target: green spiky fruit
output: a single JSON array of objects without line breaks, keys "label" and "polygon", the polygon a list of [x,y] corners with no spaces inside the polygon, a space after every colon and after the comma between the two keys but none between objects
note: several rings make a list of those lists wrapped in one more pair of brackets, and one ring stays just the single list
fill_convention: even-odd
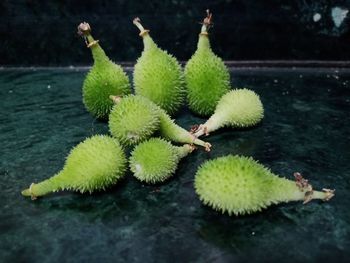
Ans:
[{"label": "green spiky fruit", "polygon": [[150,137],[159,127],[159,108],[153,103],[146,98],[140,96],[130,95],[118,100],[112,110],[109,117],[109,127],[110,133],[124,145],[134,145]]},{"label": "green spiky fruit", "polygon": [[142,36],[144,45],[144,49],[134,68],[133,81],[134,79],[135,94],[146,97],[162,108],[171,115],[177,112],[184,102],[185,92],[182,69],[176,58],[164,51],[158,48],[150,36],[148,30],[144,30],[138,19],[134,19],[134,23],[141,31],[140,36]]},{"label": "green spiky fruit", "polygon": [[297,182],[276,176],[268,169],[251,158],[230,155],[205,162],[197,171],[194,184],[196,192],[203,203],[223,213],[239,215],[248,214],[260,211],[273,204],[284,202],[303,200],[305,203],[314,199],[329,200],[334,194],[334,190],[323,189],[323,192],[313,191],[311,185],[297,173]]},{"label": "green spiky fruit", "polygon": [[181,158],[187,156],[194,148],[187,144],[180,147],[174,146],[169,142],[159,138],[151,138],[151,139],[140,144],[136,146],[131,155],[129,162],[131,170],[136,178],[143,182],[150,183],[158,183],[164,181],[173,175]]},{"label": "green spiky fruit", "polygon": [[163,110],[159,108],[159,110],[160,116],[159,114],[160,120],[159,130],[161,137],[162,137],[168,140],[179,143],[193,144],[198,145],[204,147],[206,151],[210,151],[211,147],[211,144],[207,142],[201,140],[180,126],[175,123],[173,119]]},{"label": "green spiky fruit", "polygon": [[82,91],[83,95],[83,102],[87,110],[95,117],[101,119],[107,119],[109,113],[113,106],[112,102],[109,98],[110,95],[120,96],[132,93],[129,78],[123,70],[122,67],[114,63],[108,58],[98,42],[94,40],[90,33],[91,31],[89,24],[83,23],[78,26],[78,31],[85,39],[88,44],[88,46],[91,50],[93,56],[94,62],[93,66],[85,78]]},{"label": "green spiky fruit", "polygon": [[236,127],[243,128],[253,126],[262,120],[264,115],[264,111],[263,106],[259,97],[255,92],[247,89],[235,89],[225,94],[219,101],[217,105],[214,113],[204,124],[199,126],[199,129],[194,133],[198,137],[204,134],[208,134],[213,131],[215,131],[223,127]]},{"label": "green spiky fruit", "polygon": [[230,76],[228,68],[225,65],[221,58],[214,54],[211,48],[207,30],[211,22],[211,14],[208,13],[208,17],[204,20],[201,32],[199,38],[196,51],[188,62],[185,67],[184,73],[187,90],[187,96],[190,109],[197,114],[205,116],[209,116],[214,113],[215,108],[219,100],[230,88]]},{"label": "green spiky fruit", "polygon": [[39,183],[35,184],[33,183],[29,188],[22,191],[22,195],[26,196],[30,196],[34,199],[39,196],[43,196],[52,192],[63,190],[69,190],[81,192],[81,193],[99,191],[117,183],[123,176],[126,168],[126,157],[118,141],[108,136],[100,135],[96,135],[85,140],[72,149],[66,160],[65,164],[62,170],[52,177]]}]

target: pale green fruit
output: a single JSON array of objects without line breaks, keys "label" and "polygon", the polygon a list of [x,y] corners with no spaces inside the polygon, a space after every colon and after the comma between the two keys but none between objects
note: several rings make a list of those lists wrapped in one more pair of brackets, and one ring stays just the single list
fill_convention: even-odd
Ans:
[{"label": "pale green fruit", "polygon": [[159,129],[160,118],[159,117],[159,108],[146,98],[140,96],[130,95],[119,99],[109,115],[109,127],[110,133],[124,145],[134,145],[150,137],[155,131]]},{"label": "pale green fruit", "polygon": [[72,149],[66,160],[65,164],[62,170],[52,177],[39,183],[33,184],[27,189],[22,191],[22,195],[26,196],[30,196],[34,199],[39,196],[43,196],[50,193],[65,190],[78,191],[82,193],[89,192],[100,191],[117,183],[124,175],[127,161],[123,150],[117,140],[108,136],[100,135],[96,135],[82,142]]},{"label": "pale green fruit", "polygon": [[251,158],[230,155],[205,162],[197,171],[194,184],[196,192],[203,203],[223,213],[239,215],[254,213],[262,210],[273,204],[301,200],[305,203],[315,199],[328,200],[335,195],[333,190],[325,189],[321,192],[312,190],[312,186],[307,183],[307,180],[303,179],[299,174],[296,176],[297,182],[276,176],[268,169]]},{"label": "pale green fruit", "polygon": [[152,138],[140,144],[135,147],[133,151],[129,160],[130,168],[136,178],[143,182],[150,183],[156,183],[163,182],[174,174],[180,160],[191,152],[192,152],[194,148],[188,144],[178,147],[179,146],[174,146],[169,142],[159,138]]},{"label": "pale green fruit", "polygon": [[208,134],[219,129],[223,127],[230,127],[243,128],[250,127],[255,125],[261,121],[264,115],[264,111],[262,103],[258,95],[254,91],[246,89],[235,89],[225,94],[219,101],[217,105],[214,113],[204,124],[200,125],[198,130],[193,134],[198,137],[204,134]]},{"label": "pale green fruit", "polygon": [[138,19],[134,19],[134,24],[137,25],[141,32],[140,35],[143,39],[144,49],[134,68],[133,81],[134,79],[135,94],[146,97],[170,114],[175,114],[184,103],[185,95],[185,90],[182,69],[176,58],[159,48],[154,42],[150,36],[148,30],[144,30]]},{"label": "pale green fruit", "polygon": [[101,119],[107,119],[109,113],[113,106],[112,102],[109,98],[110,95],[120,96],[132,93],[131,92],[131,88],[128,76],[126,74],[123,70],[122,67],[114,63],[108,58],[98,42],[94,40],[90,33],[91,31],[89,24],[85,23],[81,23],[78,28],[79,33],[84,37],[92,53],[94,61],[93,67],[91,69],[84,80],[82,94],[83,92],[83,102],[87,110],[94,116]]}]

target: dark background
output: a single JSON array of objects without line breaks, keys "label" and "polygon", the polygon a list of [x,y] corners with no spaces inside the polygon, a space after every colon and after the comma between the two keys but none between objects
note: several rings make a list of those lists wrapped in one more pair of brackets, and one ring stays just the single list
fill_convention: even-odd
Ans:
[{"label": "dark background", "polygon": [[266,0],[262,1],[250,0],[215,0],[207,1],[165,0],[157,1],[103,0],[99,1],[85,0],[41,0],[1,0],[0,5],[0,65],[23,66],[52,66],[91,65],[92,59],[82,40],[76,35],[76,26],[84,20],[91,24],[94,37],[99,40],[106,52],[113,60],[134,62],[142,50],[142,42],[138,35],[138,31],[131,21],[136,16],[140,17],[145,27],[151,30],[151,35],[159,46],[173,54],[180,60],[187,60],[195,50],[200,27],[199,23],[204,17],[206,7],[213,11],[215,25],[211,32],[211,40],[214,51],[225,60],[350,60],[349,12],[345,19],[341,20],[341,13],[346,14],[346,10],[350,8],[350,0],[329,1],[321,0]]}]

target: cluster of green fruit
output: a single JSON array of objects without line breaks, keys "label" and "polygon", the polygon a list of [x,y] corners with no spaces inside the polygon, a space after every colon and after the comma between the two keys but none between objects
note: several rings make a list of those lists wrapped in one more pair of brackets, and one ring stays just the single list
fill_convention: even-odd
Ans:
[{"label": "cluster of green fruit", "polygon": [[[222,60],[213,53],[209,43],[208,30],[211,24],[211,15],[209,11],[203,22],[196,51],[185,67],[184,72],[175,58],[159,48],[137,18],[132,22],[139,28],[144,44],[144,49],[134,68],[133,76],[135,95],[132,91],[129,79],[121,67],[110,61],[99,44],[92,36],[89,24],[83,23],[79,25],[78,32],[85,40],[93,55],[94,63],[83,84],[83,102],[89,112],[98,119],[108,119],[109,130],[113,137],[105,135],[97,135],[87,139],[74,148],[70,153],[62,170],[51,178],[31,186],[21,193],[25,196],[29,196],[34,199],[52,192],[67,189],[84,193],[102,190],[118,182],[125,174],[127,162],[123,147],[134,146],[129,161],[129,167],[136,178],[145,183],[159,183],[165,181],[174,174],[180,159],[186,156],[194,150],[196,145],[204,147],[209,152],[211,145],[198,138],[224,127],[250,127],[261,121],[264,111],[259,96],[253,91],[246,89],[238,89],[230,90],[230,74]],[[329,200],[334,194],[333,190],[314,191],[305,179],[296,173],[296,182],[275,176],[267,169],[250,158],[230,155],[205,162],[199,169],[195,177],[195,189],[202,201],[215,209],[235,215],[256,212],[272,204],[297,200],[309,201],[313,199]],[[204,124],[198,126],[190,132],[177,125],[170,116],[174,115],[184,104],[186,96],[190,110],[202,116],[211,116]],[[169,141],[181,144],[183,146],[174,146]]]}]

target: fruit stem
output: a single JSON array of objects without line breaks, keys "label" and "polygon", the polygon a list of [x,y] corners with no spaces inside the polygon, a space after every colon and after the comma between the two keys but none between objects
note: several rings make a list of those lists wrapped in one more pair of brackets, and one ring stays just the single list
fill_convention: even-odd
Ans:
[{"label": "fruit stem", "polygon": [[91,35],[91,29],[90,25],[86,22],[82,22],[84,23],[80,23],[78,27],[78,34],[83,37],[88,48],[90,48],[98,44],[99,40],[94,40],[94,39]]},{"label": "fruit stem", "polygon": [[203,136],[203,135],[208,136],[210,132],[214,131],[220,127],[216,127],[214,118],[210,117],[205,123],[198,126],[198,127],[194,132],[194,136],[198,137]]},{"label": "fruit stem", "polygon": [[202,26],[200,35],[208,35],[208,31],[212,25],[212,12],[211,14],[208,8],[206,11],[207,15],[204,19],[202,23]]},{"label": "fruit stem", "polygon": [[226,125],[226,123],[227,123],[225,114],[215,113],[205,122],[205,123],[198,126],[197,125],[197,129],[192,131],[192,134],[193,132],[194,136],[199,137],[204,135],[208,136],[210,132],[216,131],[217,130]]},{"label": "fruit stem", "polygon": [[201,125],[200,124],[196,130],[195,130],[193,134],[195,135],[193,136],[199,137],[205,134],[207,137],[209,134],[208,130],[207,126],[206,126],[202,124]]},{"label": "fruit stem", "polygon": [[110,95],[109,97],[113,102],[114,104],[118,104],[122,99],[122,97],[120,96]]},{"label": "fruit stem", "polygon": [[185,145],[178,147],[178,154],[179,152],[180,159],[185,157],[186,156],[190,153],[194,151],[197,148],[194,145],[186,144]]},{"label": "fruit stem", "polygon": [[139,36],[143,36],[142,37],[150,32],[149,30],[144,29],[144,27],[142,26],[140,18],[136,17],[135,19],[134,17],[133,23],[140,31]]},{"label": "fruit stem", "polygon": [[212,145],[210,143],[206,142],[203,141],[199,139],[195,136],[194,137],[193,144],[198,145],[204,147],[206,152],[210,152]]},{"label": "fruit stem", "polygon": [[56,180],[58,177],[60,173],[52,177],[36,184],[32,183],[29,187],[21,192],[23,196],[31,197],[32,201],[37,199],[37,197],[43,196],[49,193],[56,191],[60,189],[59,184],[59,180]]},{"label": "fruit stem", "polygon": [[297,194],[301,197],[298,199],[300,199],[304,200],[303,204],[305,204],[315,199],[320,199],[324,201],[329,201],[335,194],[334,195],[335,190],[334,190],[323,188],[322,191],[314,191],[312,185],[308,184],[308,180],[304,179],[300,173],[296,172],[294,175],[296,181],[296,185],[298,188],[300,192]]}]

